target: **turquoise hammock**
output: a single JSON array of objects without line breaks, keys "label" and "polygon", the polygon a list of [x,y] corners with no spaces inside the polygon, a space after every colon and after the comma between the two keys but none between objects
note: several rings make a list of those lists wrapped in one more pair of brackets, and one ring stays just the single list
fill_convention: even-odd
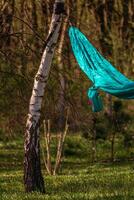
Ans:
[{"label": "turquoise hammock", "polygon": [[69,28],[69,35],[73,52],[78,63],[80,67],[85,73],[89,79],[93,82],[93,86],[88,90],[88,96],[90,100],[92,103],[92,108],[94,112],[98,112],[102,110],[102,102],[98,92],[98,89],[100,89],[107,93],[123,99],[134,99],[134,82],[130,80],[122,74],[109,63],[97,50],[89,41],[85,36],[84,34],[80,32],[80,30],[73,26]]}]

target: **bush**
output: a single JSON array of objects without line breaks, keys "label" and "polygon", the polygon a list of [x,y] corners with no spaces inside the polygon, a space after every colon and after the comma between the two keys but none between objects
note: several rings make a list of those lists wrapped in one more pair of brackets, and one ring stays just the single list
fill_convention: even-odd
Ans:
[{"label": "bush", "polygon": [[66,140],[64,150],[64,155],[67,156],[80,156],[80,157],[84,155],[82,154],[86,154],[87,150],[88,149],[86,140],[85,140],[80,136],[71,136],[73,137],[68,137]]}]

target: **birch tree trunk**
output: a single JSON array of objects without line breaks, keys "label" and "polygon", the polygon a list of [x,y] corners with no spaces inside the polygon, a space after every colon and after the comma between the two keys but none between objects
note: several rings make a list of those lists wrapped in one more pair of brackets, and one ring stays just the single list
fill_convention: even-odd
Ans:
[{"label": "birch tree trunk", "polygon": [[58,38],[59,32],[61,25],[62,17],[64,13],[64,0],[55,0],[54,7],[50,29],[48,37],[45,46],[45,48],[41,61],[38,71],[35,77],[33,89],[29,107],[29,112],[27,120],[25,136],[25,140],[24,149],[25,153],[24,162],[24,179],[25,191],[27,192],[36,191],[45,192],[44,183],[43,177],[41,172],[40,153],[39,134],[40,114],[41,106],[45,88],[48,78],[51,64],[55,48],[56,43]]}]

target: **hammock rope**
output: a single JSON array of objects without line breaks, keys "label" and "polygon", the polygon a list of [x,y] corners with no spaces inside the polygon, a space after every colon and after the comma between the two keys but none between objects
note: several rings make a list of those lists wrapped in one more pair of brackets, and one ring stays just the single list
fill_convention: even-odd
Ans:
[{"label": "hammock rope", "polygon": [[101,98],[98,91],[100,89],[107,93],[123,99],[134,99],[134,81],[130,80],[121,73],[115,68],[113,67],[111,63],[104,58],[90,42],[81,31],[77,28],[73,26],[72,25],[69,29],[69,36],[73,52],[77,61],[79,65],[82,70],[93,83],[93,85],[88,91],[88,96],[89,98],[92,102],[92,108],[94,112],[98,112],[102,110],[103,106]]}]

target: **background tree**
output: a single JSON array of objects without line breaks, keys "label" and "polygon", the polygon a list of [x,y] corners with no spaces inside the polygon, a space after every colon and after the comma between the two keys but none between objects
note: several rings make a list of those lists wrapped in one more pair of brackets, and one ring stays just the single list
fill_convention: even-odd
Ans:
[{"label": "background tree", "polygon": [[[55,48],[56,43],[58,38],[60,28],[62,19],[64,12],[64,1],[62,0],[56,0],[54,6],[52,20],[48,37],[45,46],[45,48],[38,71],[35,77],[33,89],[31,98],[30,100],[29,111],[26,128],[25,139],[24,150],[25,148],[24,167],[24,179],[25,189],[28,193],[29,192],[37,190],[38,191],[43,192],[45,191],[43,177],[41,172],[40,155],[39,131],[40,118],[41,106],[45,88],[50,70],[50,68]],[[34,23],[35,25],[35,21],[34,19]],[[35,9],[35,4],[34,7]]]}]

